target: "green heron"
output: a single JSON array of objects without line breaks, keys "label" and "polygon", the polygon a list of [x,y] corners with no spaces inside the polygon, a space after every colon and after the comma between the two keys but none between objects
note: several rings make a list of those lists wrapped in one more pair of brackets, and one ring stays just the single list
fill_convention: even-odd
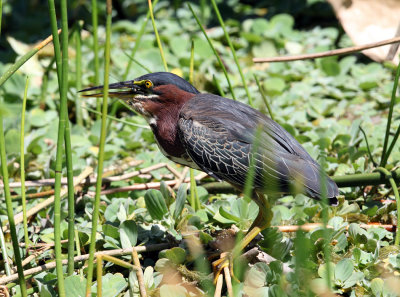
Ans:
[{"label": "green heron", "polygon": [[[240,102],[207,93],[201,93],[192,85],[180,77],[169,72],[158,72],[144,75],[133,80],[110,84],[109,89],[124,89],[119,91],[110,91],[109,96],[122,99],[147,120],[155,136],[156,141],[162,153],[172,161],[203,171],[218,180],[224,180],[243,191],[249,169],[253,165],[253,198],[259,207],[259,213],[245,237],[234,250],[233,255],[243,250],[259,232],[268,226],[272,217],[270,207],[264,194],[291,194],[301,192],[315,199],[320,199],[325,194],[331,204],[337,204],[338,186],[322,172],[320,166],[292,136],[276,122],[260,112]],[[226,259],[214,262],[219,271],[229,263]],[[103,89],[102,85],[81,90],[80,92]],[[99,93],[85,96],[103,96]]]}]

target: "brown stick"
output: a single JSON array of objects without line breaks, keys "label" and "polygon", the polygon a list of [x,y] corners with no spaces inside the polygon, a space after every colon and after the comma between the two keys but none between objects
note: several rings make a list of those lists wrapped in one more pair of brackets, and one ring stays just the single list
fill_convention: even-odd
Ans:
[{"label": "brown stick", "polygon": [[[34,48],[39,51],[40,50],[49,43],[53,41],[53,36],[51,35],[44,40],[35,46]],[[60,28],[58,31],[58,34],[60,34],[61,30]]]},{"label": "brown stick", "polygon": [[[26,216],[29,217],[54,203],[54,196],[51,196],[51,197],[36,205],[27,211]],[[93,172],[93,168],[89,167],[88,167],[75,179],[74,180],[74,188],[78,185],[84,180]],[[15,224],[20,224],[23,220],[23,213],[21,212],[14,216]],[[68,191],[66,187],[62,188],[62,189],[60,194],[62,198],[67,195]],[[3,232],[7,231],[9,227],[8,223],[7,225],[3,226]]]},{"label": "brown stick", "polygon": [[[50,249],[50,246],[47,246],[42,249],[34,252],[34,253],[30,255],[22,261],[22,265],[23,267],[30,263],[33,260],[42,254],[46,251]],[[17,273],[17,267],[13,267],[12,270],[13,273]]]},{"label": "brown stick", "polygon": [[147,294],[144,281],[144,277],[140,261],[138,257],[138,253],[137,253],[136,249],[132,249],[132,256],[134,264],[134,265],[139,268],[136,270],[136,274],[139,286],[140,296],[143,297],[147,297]]},{"label": "brown stick", "polygon": [[[160,182],[149,182],[151,183],[137,184],[133,185],[124,187],[109,189],[101,191],[101,195],[106,195],[121,192],[127,192],[137,190],[158,189],[160,188],[161,184]],[[175,185],[177,182],[177,180],[171,180],[169,181],[165,181],[165,184],[169,186]],[[187,178],[183,181],[186,183],[190,182],[190,178]],[[88,192],[88,195],[93,196],[94,196],[95,192]]]},{"label": "brown stick", "polygon": [[[229,297],[234,297],[233,292],[232,285],[232,281],[230,271],[230,265],[233,265],[231,262],[229,266],[225,266],[223,269],[225,280],[226,285]],[[226,253],[221,253],[221,257],[225,257],[229,255]]]},{"label": "brown stick", "polygon": [[[319,223],[308,223],[310,224],[299,225],[275,226],[276,227],[282,232],[295,232],[300,229],[306,232],[310,232],[319,227],[322,227],[323,225]],[[377,227],[381,227],[387,230],[388,231],[394,232],[396,230],[396,226],[395,225],[383,224],[373,223],[370,223],[366,224],[360,224],[360,227],[366,229]],[[332,228],[331,226],[327,226],[328,228]]]},{"label": "brown stick", "polygon": [[222,291],[223,280],[223,276],[221,273],[218,277],[217,281],[216,286],[214,297],[221,297]]},{"label": "brown stick", "polygon": [[183,170],[174,187],[174,189],[178,189],[179,187],[183,182],[186,177],[187,174],[189,170],[189,167],[185,167]]},{"label": "brown stick", "polygon": [[[125,180],[139,175],[148,173],[154,170],[166,167],[167,169],[168,167],[166,163],[158,163],[160,164],[153,165],[149,167],[132,172],[121,175],[116,176],[104,177],[102,180],[103,183],[119,181]],[[49,186],[54,185],[55,179],[41,179],[43,180],[30,181],[26,181],[25,184],[26,187],[30,187]],[[96,184],[96,177],[94,177],[89,179],[89,181],[82,181],[83,184],[91,185]],[[10,188],[14,188],[21,187],[21,182],[13,182],[9,184]],[[67,178],[61,178],[61,185],[67,185]],[[0,187],[4,187],[1,181],[0,183]],[[79,177],[73,179],[75,183],[75,180]]]},{"label": "brown stick", "polygon": [[[139,253],[156,251],[168,248],[171,246],[167,243],[161,243],[163,244],[158,244],[121,249],[109,250],[96,252],[95,255],[96,257],[98,254],[115,255],[124,255],[131,254],[134,248]],[[51,269],[56,267],[55,261],[53,261],[37,267],[30,269],[24,271],[24,276],[26,276],[34,274]],[[0,278],[0,285],[6,284],[10,282],[14,281],[18,279],[18,274],[14,274],[9,276]],[[89,259],[89,253],[84,255],[74,257],[74,262],[84,261]],[[68,261],[67,259],[62,261],[62,265],[66,265]]]},{"label": "brown stick", "polygon": [[279,62],[292,61],[298,60],[313,59],[331,56],[347,54],[368,49],[382,46],[386,45],[400,42],[400,37],[397,37],[389,39],[364,45],[345,48],[332,50],[324,52],[308,54],[297,55],[293,56],[285,56],[265,58],[253,58],[253,63]]}]

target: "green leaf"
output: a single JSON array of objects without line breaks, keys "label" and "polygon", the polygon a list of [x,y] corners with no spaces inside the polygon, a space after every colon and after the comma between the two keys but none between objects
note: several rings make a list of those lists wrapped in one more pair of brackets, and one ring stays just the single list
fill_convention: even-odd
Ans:
[{"label": "green leaf", "polygon": [[165,251],[165,256],[175,264],[183,264],[186,258],[186,253],[184,249],[178,247],[174,247],[174,248]]},{"label": "green leaf", "polygon": [[277,77],[274,77],[264,80],[264,87],[268,95],[278,95],[282,93],[286,86],[286,85],[285,81],[281,78]]},{"label": "green leaf", "polygon": [[[103,296],[112,297],[118,296],[128,285],[127,281],[125,279],[121,274],[118,273],[114,274],[108,273],[102,277],[102,292]],[[92,291],[98,292],[97,291],[97,281],[92,287]]]},{"label": "green leaf", "polygon": [[185,297],[189,295],[187,295],[187,291],[184,287],[177,285],[169,285],[165,284],[161,286],[160,291],[160,297]]},{"label": "green leaf", "polygon": [[164,200],[162,193],[160,191],[153,189],[151,189],[146,192],[145,196],[144,196],[147,209],[153,219],[162,220],[164,216],[168,211],[167,207]]},{"label": "green leaf", "polygon": [[382,296],[384,287],[384,281],[380,278],[374,278],[371,282],[370,284],[371,290],[374,296],[378,297]]},{"label": "green leaf", "polygon": [[19,154],[20,150],[20,131],[19,131],[15,129],[11,129],[7,131],[5,135],[5,142],[7,145],[7,152],[10,153]]},{"label": "green leaf", "polygon": [[104,235],[108,236],[115,239],[118,239],[120,235],[118,228],[112,225],[108,224],[104,224],[103,223],[102,228]]},{"label": "green leaf", "polygon": [[257,263],[252,267],[251,267],[248,273],[247,279],[251,280],[251,285],[255,287],[261,287],[265,286],[266,282],[267,274],[271,272],[271,271],[267,264],[263,263],[259,262],[261,263]]},{"label": "green leaf", "polygon": [[170,259],[166,258],[162,258],[158,260],[157,261],[154,268],[157,272],[159,272],[163,273],[168,271],[172,268],[174,268],[174,264],[173,263]]},{"label": "green leaf", "polygon": [[86,279],[81,277],[81,276],[76,275],[73,275],[66,277],[64,281],[65,289],[66,296],[71,296],[82,297],[86,296]]},{"label": "green leaf", "polygon": [[[328,263],[325,263],[321,265],[318,270],[318,275],[322,278],[326,280],[328,277],[328,271],[327,267]],[[331,281],[335,280],[334,279],[334,276],[335,264],[331,262],[329,262],[329,269]]]},{"label": "green leaf", "polygon": [[136,223],[132,220],[126,220],[121,224],[119,228],[120,232],[120,239],[122,247],[123,248],[129,248],[135,246],[137,242],[137,238],[138,234],[137,227]]},{"label": "green leaf", "polygon": [[173,199],[169,190],[168,187],[164,181],[161,181],[160,188],[160,190],[163,196],[168,207],[170,206],[170,205],[173,201]]},{"label": "green leaf", "polygon": [[177,194],[177,195],[173,217],[176,220],[181,214],[185,204],[187,198],[187,194],[186,187],[187,189],[187,184],[181,184],[179,187]]},{"label": "green leaf", "polygon": [[342,281],[340,282],[344,282],[352,275],[354,268],[354,266],[351,260],[349,259],[343,259],[337,263],[335,267],[334,274],[335,272],[335,279]]},{"label": "green leaf", "polygon": [[240,218],[231,214],[226,211],[225,211],[223,207],[220,207],[219,210],[219,212],[223,217],[236,223],[240,222]]},{"label": "green leaf", "polygon": [[358,282],[365,278],[364,274],[361,272],[355,272],[344,282],[343,287],[344,289],[349,288],[353,286]]},{"label": "green leaf", "polygon": [[328,58],[324,58],[320,59],[320,64],[322,69],[325,73],[326,75],[331,76],[335,76],[340,74],[340,66],[335,57],[326,57]]}]

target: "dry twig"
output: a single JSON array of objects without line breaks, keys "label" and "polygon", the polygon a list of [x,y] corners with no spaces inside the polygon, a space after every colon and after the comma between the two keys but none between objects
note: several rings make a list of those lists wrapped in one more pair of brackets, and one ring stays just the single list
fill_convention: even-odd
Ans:
[{"label": "dry twig", "polygon": [[[138,253],[147,252],[158,251],[163,249],[170,248],[170,244],[166,243],[161,243],[163,244],[158,244],[121,249],[109,250],[96,252],[95,255],[96,257],[98,254],[113,255],[124,255],[131,254],[134,248]],[[26,276],[39,273],[56,267],[55,261],[53,261],[34,268],[32,268],[24,271],[24,276]],[[10,282],[14,281],[18,279],[18,274],[12,274],[12,275],[0,278],[0,285],[6,284]],[[85,254],[83,255],[74,257],[74,262],[84,261],[89,259],[89,254]],[[62,265],[66,265],[68,261],[67,259],[62,261]]]},{"label": "dry twig", "polygon": [[140,296],[143,297],[147,297],[146,289],[144,281],[144,277],[142,269],[139,258],[138,259],[138,254],[135,248],[133,248],[132,251],[132,256],[134,264],[134,265],[139,268],[136,270],[136,274],[139,286]]},{"label": "dry twig", "polygon": [[178,180],[175,185],[174,188],[174,189],[178,189],[179,187],[183,182],[186,177],[187,174],[189,170],[189,167],[184,167],[184,168],[181,174],[178,178]]},{"label": "dry twig", "polygon": [[388,44],[399,43],[400,41],[400,37],[396,37],[378,42],[370,43],[366,45],[349,47],[347,48],[337,49],[324,52],[308,54],[299,55],[291,56],[285,56],[265,58],[253,58],[253,63],[277,62],[282,62],[299,60],[312,59],[326,57],[330,56],[347,54],[364,50],[377,47],[383,46]]},{"label": "dry twig", "polygon": [[222,293],[223,277],[223,276],[221,273],[218,277],[217,281],[216,286],[214,297],[221,297]]},{"label": "dry twig", "polygon": [[[27,211],[26,216],[29,217],[35,214],[41,210],[49,206],[54,203],[54,196],[51,196],[51,197],[36,205]],[[88,167],[75,179],[74,180],[74,187],[78,186],[81,182],[87,178],[93,171],[93,168],[89,167]],[[23,213],[21,212],[14,216],[15,224],[20,224],[23,220]],[[63,199],[67,194],[68,192],[67,187],[63,187],[61,191],[60,195]],[[8,223],[7,225],[3,226],[3,232],[7,231],[9,227]]]}]

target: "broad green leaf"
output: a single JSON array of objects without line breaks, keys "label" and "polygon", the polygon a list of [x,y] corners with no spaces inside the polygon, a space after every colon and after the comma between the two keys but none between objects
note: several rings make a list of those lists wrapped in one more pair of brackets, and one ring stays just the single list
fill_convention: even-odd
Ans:
[{"label": "broad green leaf", "polygon": [[76,275],[72,275],[65,278],[65,292],[67,297],[69,296],[84,297],[86,293],[86,279],[81,277],[81,276]]},{"label": "broad green leaf", "polygon": [[120,239],[122,247],[123,248],[129,248],[135,246],[137,242],[138,231],[137,230],[137,226],[135,222],[131,220],[126,220],[121,224],[119,228],[120,232]]},{"label": "broad green leaf", "polygon": [[320,59],[320,64],[322,69],[325,73],[326,75],[331,76],[335,76],[340,74],[340,66],[335,57],[326,57],[328,58],[324,58]]},{"label": "broad green leaf", "polygon": [[145,196],[144,196],[147,209],[153,219],[162,220],[164,216],[168,211],[167,207],[165,203],[164,198],[160,191],[153,189],[151,189],[146,192]]},{"label": "broad green leaf", "polygon": [[20,150],[20,131],[19,131],[16,129],[11,129],[7,131],[5,135],[5,140],[7,153],[9,154],[13,153],[14,154],[19,154]]},{"label": "broad green leaf", "polygon": [[108,224],[103,224],[102,227],[102,229],[104,233],[106,236],[110,236],[111,238],[118,239],[120,235],[118,228],[112,225]]},{"label": "broad green leaf", "polygon": [[264,87],[268,95],[278,95],[282,93],[286,86],[286,85],[285,81],[281,78],[277,77],[271,77],[271,78],[264,80]]},{"label": "broad green leaf", "polygon": [[177,247],[175,247],[171,249],[165,251],[166,257],[170,260],[175,264],[183,264],[185,260],[186,257],[186,253],[184,249]]},{"label": "broad green leaf", "polygon": [[374,278],[371,282],[370,284],[371,290],[374,295],[374,296],[378,297],[382,296],[384,287],[384,281],[380,278]]},{"label": "broad green leaf", "polygon": [[187,291],[184,287],[177,285],[169,285],[165,284],[161,286],[160,291],[160,297],[186,297],[187,295]]},{"label": "broad green leaf", "polygon": [[344,282],[352,275],[354,268],[354,266],[351,260],[349,259],[343,259],[337,263],[335,267],[334,273],[335,275],[335,279],[342,281],[340,282]]},{"label": "broad green leaf", "polygon": [[237,223],[240,222],[240,218],[226,211],[225,211],[223,207],[221,207],[220,209],[219,207],[219,212],[225,219],[233,221]]},{"label": "broad green leaf", "polygon": [[365,278],[363,272],[358,271],[360,272],[355,272],[344,282],[343,287],[344,289],[349,288],[353,286],[358,282]]},{"label": "broad green leaf", "polygon": [[[119,295],[128,285],[127,281],[125,279],[120,273],[113,274],[109,273],[108,273],[102,277],[102,292],[103,296],[111,297],[115,297]],[[97,283],[94,283],[92,287],[92,292],[94,289],[96,293],[97,291]]]},{"label": "broad green leaf", "polygon": [[326,280],[328,277],[328,271],[327,266],[329,263],[329,271],[331,280],[333,281],[334,277],[335,268],[335,264],[331,262],[329,262],[321,265],[318,270],[318,275],[322,278]]},{"label": "broad green leaf", "polygon": [[186,193],[187,184],[181,184],[179,187],[177,194],[176,200],[174,213],[173,216],[175,220],[180,216],[184,207],[187,197],[187,191]]}]

